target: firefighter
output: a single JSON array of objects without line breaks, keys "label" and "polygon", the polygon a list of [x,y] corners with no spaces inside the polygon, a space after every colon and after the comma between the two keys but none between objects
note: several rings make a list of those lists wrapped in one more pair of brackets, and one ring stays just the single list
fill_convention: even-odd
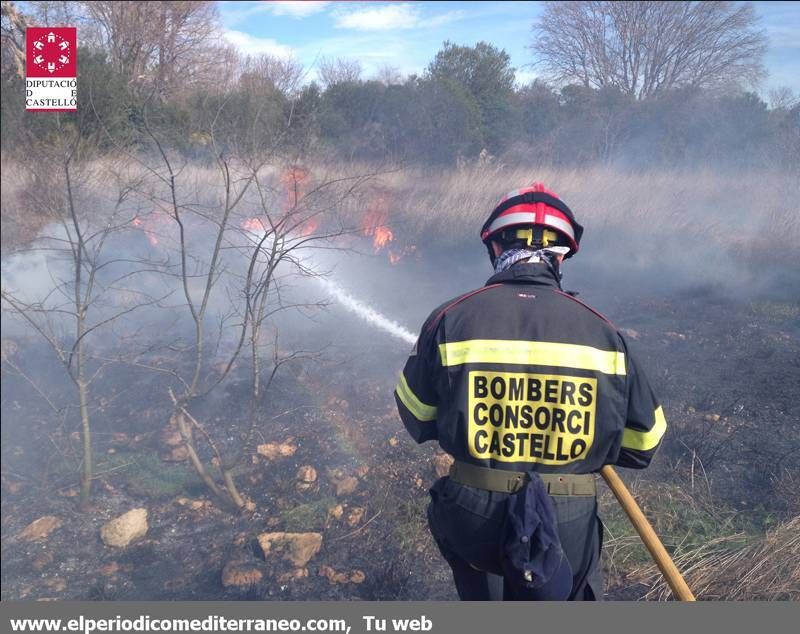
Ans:
[{"label": "firefighter", "polygon": [[567,205],[539,182],[504,196],[483,225],[481,233],[495,272],[484,286],[445,303],[428,316],[399,380],[394,396],[405,428],[418,443],[434,440],[455,459],[449,475],[434,482],[427,517],[435,541],[452,570],[458,595],[463,600],[598,600],[602,598],[601,548],[603,528],[597,514],[595,474],[606,464],[640,469],[648,466],[666,430],[665,416],[646,378],[619,331],[598,312],[561,289],[561,262],[578,252],[583,229]]}]

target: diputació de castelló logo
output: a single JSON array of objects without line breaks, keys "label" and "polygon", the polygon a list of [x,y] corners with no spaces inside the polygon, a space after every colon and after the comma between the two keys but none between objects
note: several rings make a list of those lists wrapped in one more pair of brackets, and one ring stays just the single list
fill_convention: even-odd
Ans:
[{"label": "diputaci\u00f3 de castell\u00f3 logo", "polygon": [[26,111],[77,111],[77,27],[27,27],[26,35]]}]

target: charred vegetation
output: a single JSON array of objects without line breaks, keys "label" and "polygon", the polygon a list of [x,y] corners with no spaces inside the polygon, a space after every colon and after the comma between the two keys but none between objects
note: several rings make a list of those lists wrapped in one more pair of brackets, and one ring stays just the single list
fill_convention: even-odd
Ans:
[{"label": "charred vegetation", "polygon": [[[579,256],[564,265],[564,284],[613,320],[642,358],[671,428],[650,470],[623,475],[701,599],[798,599],[800,488],[800,292],[798,184],[800,104],[789,90],[766,103],[748,84],[762,71],[763,35],[753,29],[753,9],[727,3],[702,3],[732,65],[724,74],[685,65],[666,76],[609,66],[612,76],[575,76],[564,56],[550,55],[551,84],[538,80],[519,86],[508,53],[488,43],[462,46],[447,42],[420,76],[403,77],[389,67],[370,80],[357,61],[324,59],[315,82],[294,60],[244,55],[221,43],[214,3],[163,2],[155,12],[129,2],[26,3],[23,11],[3,1],[2,78],[2,575],[2,599],[354,599],[419,600],[456,598],[449,573],[425,525],[426,489],[449,468],[449,456],[408,438],[397,415],[392,390],[421,323],[440,302],[483,284],[491,273],[477,230],[500,195],[537,179],[567,198],[587,230]],[[18,35],[27,23],[73,23],[83,24],[77,113],[30,118],[24,111],[24,44]],[[602,496],[608,597],[623,599],[670,598],[625,517],[606,491]],[[600,20],[624,26],[617,41],[646,48],[648,33],[632,27],[651,12],[670,24],[699,3],[547,3],[559,21],[601,4]]]}]

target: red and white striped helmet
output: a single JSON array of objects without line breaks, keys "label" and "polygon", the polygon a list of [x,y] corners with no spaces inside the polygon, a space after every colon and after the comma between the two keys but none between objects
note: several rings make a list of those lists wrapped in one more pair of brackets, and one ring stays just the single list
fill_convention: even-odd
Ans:
[{"label": "red and white striped helmet", "polygon": [[481,239],[487,246],[489,240],[510,227],[521,226],[541,226],[555,231],[563,237],[570,248],[570,253],[565,257],[570,257],[578,251],[583,229],[568,206],[553,192],[546,189],[542,183],[533,183],[531,186],[509,192],[497,205],[481,229]]}]

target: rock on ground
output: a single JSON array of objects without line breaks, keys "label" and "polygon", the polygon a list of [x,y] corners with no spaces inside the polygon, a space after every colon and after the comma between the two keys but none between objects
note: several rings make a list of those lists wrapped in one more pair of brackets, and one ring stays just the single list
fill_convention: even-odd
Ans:
[{"label": "rock on ground", "polygon": [[257,453],[269,460],[274,460],[279,457],[285,457],[292,456],[297,450],[297,445],[294,438],[291,437],[282,442],[272,442],[258,445],[256,449]]},{"label": "rock on ground", "polygon": [[350,575],[350,582],[356,584],[360,584],[364,582],[365,578],[365,573],[360,570],[354,570]]},{"label": "rock on ground", "polygon": [[231,587],[244,588],[248,588],[260,582],[264,576],[264,571],[262,565],[255,561],[235,559],[227,562],[222,571],[222,585],[227,588]]},{"label": "rock on ground", "polygon": [[342,504],[337,504],[328,508],[327,514],[329,519],[339,519],[343,516],[344,508]]},{"label": "rock on ground", "polygon": [[348,495],[354,492],[358,485],[358,481],[356,477],[348,476],[340,480],[335,483],[336,491],[336,495],[339,496]]},{"label": "rock on ground", "polygon": [[304,465],[299,468],[296,474],[296,489],[300,492],[304,492],[310,490],[314,487],[318,477],[316,469],[310,465]]},{"label": "rock on ground", "polygon": [[297,533],[276,532],[272,533],[263,533],[257,538],[266,559],[279,553],[296,568],[303,568],[313,556],[319,552],[322,544],[322,535],[318,533]]},{"label": "rock on ground", "polygon": [[343,572],[338,572],[333,568],[326,565],[322,565],[319,570],[319,575],[327,578],[330,584],[336,584],[350,583],[359,584],[365,580],[365,574],[360,570],[355,570],[349,573]]},{"label": "rock on ground", "polygon": [[365,515],[366,509],[362,507],[355,507],[350,510],[347,516],[347,523],[349,527],[354,527],[360,523],[363,519]]},{"label": "rock on ground", "polygon": [[[177,423],[177,417],[183,417],[183,413],[179,413],[172,416],[167,424],[161,431],[158,438],[159,450],[159,455],[162,460],[166,462],[182,462],[188,459],[188,451]],[[188,432],[188,440],[191,441],[192,437],[192,429],[191,425],[186,425]]]},{"label": "rock on ground", "polygon": [[282,574],[277,577],[277,581],[280,583],[286,583],[298,579],[308,577],[309,573],[307,568],[297,568],[299,569],[294,569]]},{"label": "rock on ground", "polygon": [[315,482],[317,479],[317,473],[313,466],[309,465],[304,465],[299,468],[296,474],[296,479],[302,482],[311,483]]},{"label": "rock on ground", "polygon": [[47,538],[51,533],[62,525],[62,520],[54,516],[44,516],[35,520],[29,524],[19,533],[18,538],[25,541],[35,541]]},{"label": "rock on ground", "polygon": [[149,512],[144,508],[136,508],[104,524],[101,529],[101,537],[103,541],[107,546],[118,547],[126,547],[132,542],[145,536],[148,530],[147,516]]},{"label": "rock on ground", "polygon": [[340,469],[335,469],[328,472],[329,478],[335,488],[335,492],[336,496],[349,495],[355,491],[359,482],[357,478],[346,474]]}]

